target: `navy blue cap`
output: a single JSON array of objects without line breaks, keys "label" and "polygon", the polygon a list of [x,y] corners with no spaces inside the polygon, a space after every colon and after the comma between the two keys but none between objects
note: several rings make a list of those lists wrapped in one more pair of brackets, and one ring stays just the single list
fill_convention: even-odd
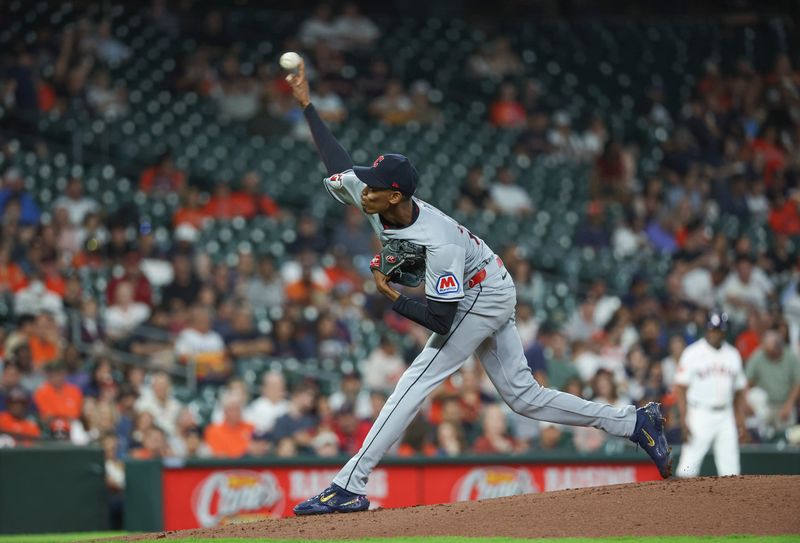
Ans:
[{"label": "navy blue cap", "polygon": [[714,309],[709,312],[706,325],[706,329],[717,329],[725,332],[728,328],[728,315],[723,311],[718,309]]},{"label": "navy blue cap", "polygon": [[361,166],[356,166],[352,169],[357,177],[368,186],[375,188],[396,190],[406,195],[413,195],[417,187],[418,175],[416,170],[405,155],[389,153],[378,157],[371,167]]}]

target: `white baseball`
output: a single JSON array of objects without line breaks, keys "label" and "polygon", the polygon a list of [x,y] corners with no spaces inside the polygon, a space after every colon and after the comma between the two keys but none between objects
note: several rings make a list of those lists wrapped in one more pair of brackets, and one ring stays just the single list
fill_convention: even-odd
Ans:
[{"label": "white baseball", "polygon": [[282,68],[286,70],[294,70],[300,65],[301,59],[300,55],[295,52],[287,52],[282,54],[279,60],[279,63]]}]

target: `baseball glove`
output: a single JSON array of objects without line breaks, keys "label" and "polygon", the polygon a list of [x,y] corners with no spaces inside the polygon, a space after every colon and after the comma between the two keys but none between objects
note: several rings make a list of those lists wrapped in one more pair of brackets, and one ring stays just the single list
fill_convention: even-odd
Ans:
[{"label": "baseball glove", "polygon": [[425,248],[411,242],[403,240],[389,240],[383,247],[380,253],[374,256],[370,264],[370,269],[377,269],[382,273],[388,276],[391,281],[402,285],[414,287],[421,283],[425,275]]}]

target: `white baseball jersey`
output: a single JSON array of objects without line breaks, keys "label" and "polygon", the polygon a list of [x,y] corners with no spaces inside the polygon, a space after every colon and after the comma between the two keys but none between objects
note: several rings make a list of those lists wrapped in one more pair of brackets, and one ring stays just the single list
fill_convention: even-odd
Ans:
[{"label": "white baseball jersey", "polygon": [[736,348],[724,342],[719,349],[715,349],[704,338],[697,341],[685,349],[680,359],[675,379],[675,384],[687,386],[687,401],[691,405],[709,408],[719,408],[732,406],[735,392],[745,388],[746,382],[741,356]]},{"label": "white baseball jersey", "polygon": [[[435,207],[421,200],[413,198],[419,209],[419,216],[411,225],[401,228],[385,228],[377,214],[365,215],[383,244],[392,239],[406,240],[426,248],[426,264],[425,287],[426,297],[442,301],[456,301],[464,298],[464,284],[487,264],[494,256],[492,250],[479,238]],[[350,169],[325,179],[324,184],[329,193],[341,203],[355,206],[363,211],[361,204],[361,194],[365,185]]]},{"label": "white baseball jersey", "polygon": [[687,387],[687,404],[686,423],[690,431],[689,439],[683,444],[676,474],[680,477],[694,477],[699,475],[703,459],[709,450],[713,449],[715,463],[718,475],[737,475],[741,473],[737,430],[733,406],[734,393],[745,388],[746,380],[740,355],[737,349],[725,342],[716,350],[704,339],[700,339],[685,349],[680,359],[674,383]]}]

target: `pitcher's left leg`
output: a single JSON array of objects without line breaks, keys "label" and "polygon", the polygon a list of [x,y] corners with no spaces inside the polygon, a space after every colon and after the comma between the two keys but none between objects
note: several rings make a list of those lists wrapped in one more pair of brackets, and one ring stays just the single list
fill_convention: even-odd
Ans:
[{"label": "pitcher's left leg", "polygon": [[713,448],[713,452],[718,476],[737,475],[741,474],[740,461],[740,456],[738,434],[734,414],[731,412],[720,421],[718,433]]},{"label": "pitcher's left leg", "polygon": [[589,426],[602,429],[615,436],[630,437],[635,431],[637,419],[635,406],[618,408],[605,404],[588,401],[570,394],[542,387],[533,377],[525,359],[522,344],[513,319],[509,319],[500,329],[482,343],[477,352],[479,358],[492,382],[504,400],[515,412],[537,420],[577,426]]}]

